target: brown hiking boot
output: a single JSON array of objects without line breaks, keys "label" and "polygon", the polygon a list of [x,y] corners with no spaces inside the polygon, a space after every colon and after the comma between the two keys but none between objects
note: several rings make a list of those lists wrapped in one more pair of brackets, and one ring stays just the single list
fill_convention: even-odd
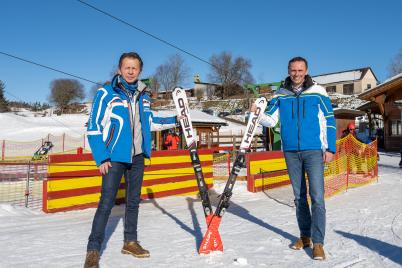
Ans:
[{"label": "brown hiking boot", "polygon": [[139,245],[138,241],[126,241],[121,251],[122,254],[130,254],[138,258],[145,258],[150,257],[150,254],[148,250],[146,250]]},{"label": "brown hiking boot", "polygon": [[301,237],[291,245],[291,248],[297,250],[299,250],[303,248],[310,247],[311,249],[312,245],[311,238],[309,237]]},{"label": "brown hiking boot", "polygon": [[323,245],[319,243],[315,244],[314,243],[313,252],[313,259],[316,260],[325,260],[325,253],[323,247]]},{"label": "brown hiking boot", "polygon": [[98,251],[94,250],[91,250],[87,252],[86,256],[85,265],[84,263],[84,268],[99,268],[99,259],[100,255]]}]

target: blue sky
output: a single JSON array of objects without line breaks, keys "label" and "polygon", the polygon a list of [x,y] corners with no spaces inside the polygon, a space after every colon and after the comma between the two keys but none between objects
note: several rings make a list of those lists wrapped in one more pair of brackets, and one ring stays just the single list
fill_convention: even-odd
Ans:
[{"label": "blue sky", "polygon": [[[206,60],[223,51],[229,51],[235,56],[242,56],[251,60],[253,66],[251,70],[256,82],[272,82],[282,80],[287,74],[287,61],[294,56],[301,55],[309,60],[311,75],[370,66],[380,81],[387,79],[387,67],[402,46],[402,21],[400,17],[402,0],[348,0],[326,1],[320,0],[290,1],[256,1],[211,0],[197,1],[187,0],[153,1],[105,0],[99,1],[87,0],[87,2]],[[169,56],[181,52],[112,19],[74,0],[36,0],[2,0],[0,4],[0,51],[20,57],[94,81],[104,81],[108,79],[122,52],[137,51],[144,60],[143,78],[153,74],[157,66],[165,62]],[[15,97],[25,101],[46,101],[50,91],[49,85],[53,79],[70,78],[65,75],[35,66],[0,54],[0,78],[6,85],[6,98],[14,101]],[[192,74],[200,74],[202,81],[206,81],[210,66],[183,53],[182,55]],[[91,83],[81,81],[87,91],[92,87]],[[183,86],[192,86],[192,77],[187,81]]]}]

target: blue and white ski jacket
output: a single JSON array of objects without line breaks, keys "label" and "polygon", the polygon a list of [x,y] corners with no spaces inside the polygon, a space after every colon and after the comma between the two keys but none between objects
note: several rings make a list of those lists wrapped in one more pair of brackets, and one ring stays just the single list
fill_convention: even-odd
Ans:
[{"label": "blue and white ski jacket", "polygon": [[314,84],[309,76],[311,82],[308,86],[300,92],[296,93],[286,88],[282,87],[275,93],[266,111],[262,116],[260,124],[267,127],[274,127],[280,119],[280,126],[282,145],[283,151],[293,151],[314,150],[318,149],[335,153],[336,149],[336,124],[331,104],[325,88],[315,83]]},{"label": "blue and white ski jacket", "polygon": [[[98,166],[107,160],[128,163],[132,163],[133,145],[133,121],[131,117],[132,111],[136,108],[131,106],[130,99],[124,91],[117,75],[115,76],[110,84],[105,85],[98,90],[94,99],[90,116],[88,121],[87,132],[89,144],[91,148],[94,160]],[[138,81],[138,86],[141,90],[137,98],[139,107],[139,111],[142,133],[142,143],[141,147],[144,155],[147,159],[151,157],[151,139],[152,141],[151,131],[167,129],[175,126],[176,122],[176,117],[154,117],[150,107],[150,93],[143,82]]]}]

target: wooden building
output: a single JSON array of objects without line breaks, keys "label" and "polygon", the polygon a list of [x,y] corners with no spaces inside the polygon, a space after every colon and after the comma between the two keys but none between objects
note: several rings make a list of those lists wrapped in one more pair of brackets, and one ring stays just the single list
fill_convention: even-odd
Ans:
[{"label": "wooden building", "polygon": [[373,130],[373,118],[376,113],[382,116],[384,128],[383,130],[384,134],[384,149],[386,150],[399,151],[402,144],[402,73],[388,79],[382,83],[375,87],[360,94],[358,97],[369,102],[358,108],[367,113],[369,121],[369,129]]},{"label": "wooden building", "polygon": [[[193,127],[198,138],[197,143],[198,148],[207,148],[215,146],[218,146],[218,144],[212,144],[212,136],[218,136],[219,130],[221,126],[225,126],[227,125],[226,121],[218,117],[210,115],[201,111],[197,110],[190,110],[190,114]],[[153,148],[156,150],[165,150],[164,141],[169,130],[164,130],[162,131],[153,132]],[[169,116],[176,115],[176,110],[160,110],[154,112],[154,116]],[[177,126],[175,129],[176,133],[178,133],[180,137],[180,144],[179,149],[185,148],[186,145],[184,137],[181,131],[181,127]]]}]

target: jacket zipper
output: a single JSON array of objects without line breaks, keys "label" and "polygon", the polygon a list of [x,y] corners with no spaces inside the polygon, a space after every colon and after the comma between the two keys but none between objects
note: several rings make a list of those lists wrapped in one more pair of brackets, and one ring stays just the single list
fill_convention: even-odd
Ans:
[{"label": "jacket zipper", "polygon": [[292,99],[292,119],[294,119],[294,102]]},{"label": "jacket zipper", "polygon": [[305,101],[303,98],[303,118],[305,118]]},{"label": "jacket zipper", "polygon": [[106,143],[106,147],[108,147],[113,137],[115,126],[113,125],[111,129],[110,134]]},{"label": "jacket zipper", "polygon": [[298,151],[300,151],[300,113],[299,109],[300,111],[299,104],[299,95],[296,96],[297,102],[297,118],[298,134]]}]

